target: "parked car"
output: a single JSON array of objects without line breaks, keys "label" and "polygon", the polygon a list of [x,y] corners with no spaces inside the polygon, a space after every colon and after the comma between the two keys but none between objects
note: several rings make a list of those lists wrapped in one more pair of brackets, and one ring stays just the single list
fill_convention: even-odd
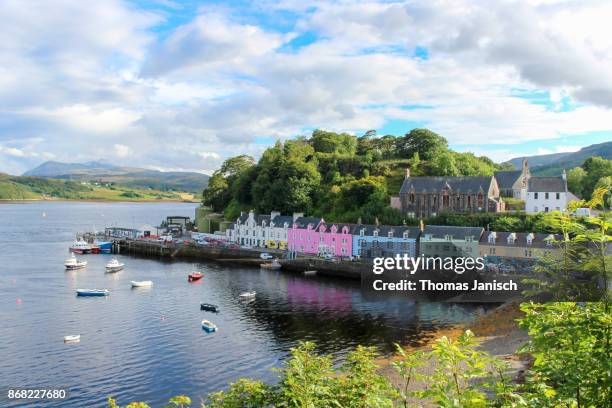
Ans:
[{"label": "parked car", "polygon": [[261,253],[260,256],[260,258],[266,260],[273,259],[273,256],[271,254],[267,253]]},{"label": "parked car", "polygon": [[323,254],[321,257],[326,260],[332,260],[334,259],[334,255],[330,254]]}]

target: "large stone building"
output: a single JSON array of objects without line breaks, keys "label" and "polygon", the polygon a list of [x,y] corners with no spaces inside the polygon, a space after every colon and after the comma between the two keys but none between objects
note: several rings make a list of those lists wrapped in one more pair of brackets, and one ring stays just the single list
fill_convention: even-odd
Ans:
[{"label": "large stone building", "polygon": [[512,197],[518,199],[525,200],[527,195],[528,182],[530,177],[530,174],[527,159],[523,159],[521,170],[505,171],[499,171],[494,173],[494,176],[498,184],[501,196],[506,197]]},{"label": "large stone building", "polygon": [[410,172],[408,168],[399,195],[399,200],[393,196],[391,200],[391,205],[397,208],[410,217],[417,218],[434,216],[443,212],[452,213],[466,213],[499,212],[505,209],[504,203],[500,196],[499,188],[495,177],[491,176],[432,177],[410,177]]}]

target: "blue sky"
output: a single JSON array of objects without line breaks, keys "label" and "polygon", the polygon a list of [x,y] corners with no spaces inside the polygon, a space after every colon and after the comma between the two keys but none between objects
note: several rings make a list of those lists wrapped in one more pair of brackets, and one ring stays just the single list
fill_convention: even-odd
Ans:
[{"label": "blue sky", "polygon": [[84,161],[102,158],[111,162],[167,170],[191,170],[212,173],[226,157],[238,154],[258,155],[272,143],[305,134],[317,128],[360,134],[372,128],[383,134],[403,135],[414,127],[427,127],[446,137],[453,148],[503,161],[516,156],[572,151],[588,145],[612,140],[612,37],[609,32],[612,4],[606,1],[528,0],[524,1],[472,2],[465,0],[410,1],[383,1],[353,0],[313,2],[290,0],[230,1],[115,0],[89,3],[73,0],[33,1],[5,0],[0,21],[0,172],[19,174],[47,160]]}]

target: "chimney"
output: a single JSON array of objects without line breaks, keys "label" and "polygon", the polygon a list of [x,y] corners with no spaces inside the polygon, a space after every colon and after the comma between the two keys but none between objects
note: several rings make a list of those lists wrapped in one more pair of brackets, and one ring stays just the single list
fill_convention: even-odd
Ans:
[{"label": "chimney", "polygon": [[409,178],[410,176],[410,168],[406,168],[405,171],[405,178]]},{"label": "chimney", "polygon": [[277,211],[273,211],[270,213],[270,217],[272,221],[275,217],[282,215],[281,214],[281,213]]},{"label": "chimney", "polygon": [[567,179],[567,175],[565,169],[564,168],[562,174],[562,178],[565,182]]},{"label": "chimney", "polygon": [[304,214],[302,213],[293,213],[293,222],[294,222],[299,218],[304,217]]},{"label": "chimney", "polygon": [[528,161],[525,157],[522,162],[523,168],[523,169],[528,170]]},{"label": "chimney", "polygon": [[423,219],[420,219],[419,226],[420,231],[423,232],[424,230],[424,224]]}]

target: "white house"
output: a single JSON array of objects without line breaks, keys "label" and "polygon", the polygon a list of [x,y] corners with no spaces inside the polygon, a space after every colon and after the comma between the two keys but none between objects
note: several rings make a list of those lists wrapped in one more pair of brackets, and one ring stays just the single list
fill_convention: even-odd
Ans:
[{"label": "white house", "polygon": [[259,215],[251,211],[248,213],[241,213],[231,229],[227,230],[230,241],[237,243],[243,246],[265,248],[286,249],[287,245],[287,232],[296,217],[302,216],[302,214],[294,214],[294,216],[282,216],[280,212],[274,211],[267,215]]},{"label": "white house", "polygon": [[561,211],[565,211],[569,202],[577,199],[573,194],[568,191],[567,186],[567,178],[564,170],[562,176],[552,177],[533,177],[529,178],[527,195],[525,203],[525,211],[532,214],[540,212]]}]

